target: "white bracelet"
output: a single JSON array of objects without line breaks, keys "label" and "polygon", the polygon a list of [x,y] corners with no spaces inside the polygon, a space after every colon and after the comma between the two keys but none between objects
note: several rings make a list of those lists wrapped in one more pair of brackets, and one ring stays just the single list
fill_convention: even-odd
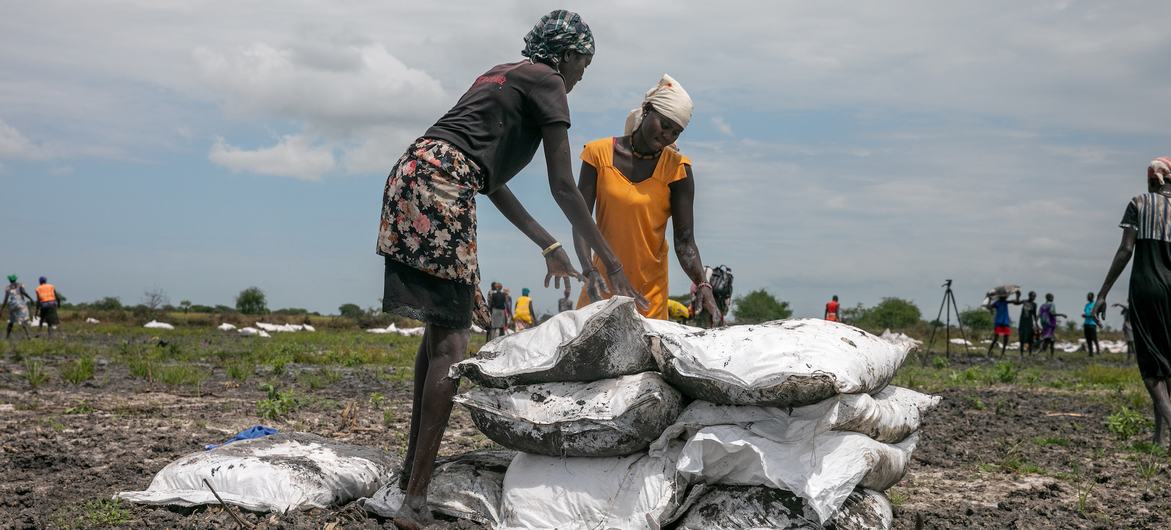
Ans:
[{"label": "white bracelet", "polygon": [[555,242],[549,246],[543,250],[542,249],[541,256],[546,257],[551,253],[556,250],[562,247],[562,244],[559,242]]}]

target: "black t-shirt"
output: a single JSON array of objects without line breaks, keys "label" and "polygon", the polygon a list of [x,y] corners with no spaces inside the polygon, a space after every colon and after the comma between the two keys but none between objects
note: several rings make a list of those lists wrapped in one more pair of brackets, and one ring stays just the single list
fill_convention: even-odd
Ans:
[{"label": "black t-shirt", "polygon": [[571,124],[564,82],[560,74],[548,65],[526,61],[497,65],[479,77],[451,110],[426,132],[423,136],[447,141],[466,153],[485,173],[485,181],[480,193],[489,194],[505,184],[531,161],[542,139],[541,127],[557,123]]},{"label": "black t-shirt", "polygon": [[489,309],[508,309],[508,304],[507,295],[502,291],[492,291],[489,295]]}]

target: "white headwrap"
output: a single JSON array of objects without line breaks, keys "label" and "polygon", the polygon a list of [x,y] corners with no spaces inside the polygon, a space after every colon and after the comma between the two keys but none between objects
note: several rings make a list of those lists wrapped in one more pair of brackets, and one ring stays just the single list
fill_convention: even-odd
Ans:
[{"label": "white headwrap", "polygon": [[629,113],[625,122],[624,135],[631,135],[641,124],[643,117],[643,108],[648,101],[655,110],[682,127],[686,128],[691,118],[693,107],[693,103],[689,95],[677,81],[667,74],[663,74],[657,85],[646,92],[643,102]]},{"label": "white headwrap", "polygon": [[1171,174],[1171,158],[1167,157],[1158,157],[1150,162],[1148,169],[1148,181],[1156,181],[1160,186],[1165,184],[1166,181]]}]

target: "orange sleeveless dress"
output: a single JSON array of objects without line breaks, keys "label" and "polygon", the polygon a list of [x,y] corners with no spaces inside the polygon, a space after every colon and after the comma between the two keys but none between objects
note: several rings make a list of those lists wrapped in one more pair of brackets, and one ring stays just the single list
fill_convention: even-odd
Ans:
[{"label": "orange sleeveless dress", "polygon": [[[638,183],[632,182],[613,165],[614,138],[604,138],[587,143],[580,158],[596,169],[597,175],[595,216],[598,227],[620,262],[632,286],[650,301],[649,309],[643,313],[646,317],[664,320],[668,319],[668,286],[669,246],[664,235],[671,212],[669,184],[687,178],[686,168],[692,161],[673,148],[664,149],[650,178]],[[596,254],[592,263],[606,279],[606,270]],[[579,308],[590,303],[584,288],[577,303]]]}]

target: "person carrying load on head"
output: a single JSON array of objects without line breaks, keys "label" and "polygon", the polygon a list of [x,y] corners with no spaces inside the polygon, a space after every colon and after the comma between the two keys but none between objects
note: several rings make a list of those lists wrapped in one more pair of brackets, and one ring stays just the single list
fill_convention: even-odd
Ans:
[{"label": "person carrying load on head", "polygon": [[1019,305],[1023,303],[1020,298],[1020,290],[1015,290],[1015,300],[1009,300],[1007,291],[1000,291],[995,294],[996,298],[989,306],[989,310],[993,312],[994,316],[994,331],[991,344],[990,344],[987,352],[987,356],[991,356],[992,351],[999,341],[1001,345],[1001,357],[1004,356],[1011,334],[1012,322],[1008,306],[1010,304],[1015,304]]},{"label": "person carrying load on head", "polygon": [[824,315],[824,320],[836,322],[840,321],[839,315],[840,303],[837,295],[835,293],[830,301],[826,303]]},{"label": "person carrying load on head", "polygon": [[515,308],[513,313],[517,332],[532,326],[534,323],[534,317],[535,313],[531,296],[530,295],[530,289],[526,288],[522,288],[522,295],[517,299]]},{"label": "person carrying load on head", "polygon": [[480,293],[476,230],[476,194],[486,195],[504,216],[536,245],[547,266],[546,285],[553,279],[555,287],[579,275],[563,247],[528,212],[507,185],[530,161],[543,144],[551,195],[573,227],[610,268],[609,282],[618,294],[637,297],[617,258],[591,218],[580,193],[574,185],[568,138],[570,116],[567,95],[583,77],[596,49],[591,30],[576,13],[557,9],[542,17],[524,38],[523,60],[494,66],[476,79],[455,105],[407,149],[387,176],[376,248],[385,262],[383,310],[426,322],[426,330],[416,358],[411,427],[402,478],[406,496],[395,525],[418,528],[433,520],[426,502],[435,459],[449,418],[458,382],[448,377],[449,368],[467,353],[473,313],[479,326],[488,325],[488,310]]},{"label": "person carrying load on head", "polygon": [[47,325],[48,329],[48,335],[52,336],[53,329],[59,325],[58,307],[63,296],[58,294],[53,284],[48,283],[46,277],[42,276],[39,279],[39,285],[35,290],[37,301],[37,310],[40,321],[38,328],[42,325]]},{"label": "person carrying load on head", "polygon": [[[714,322],[722,320],[694,238],[694,211],[695,179],[690,160],[673,145],[691,120],[693,105],[690,96],[676,80],[665,74],[646,94],[641,104],[629,113],[622,136],[598,139],[586,144],[581,154],[582,161],[578,186],[589,207],[595,209],[597,225],[614,250],[634,287],[646,300],[639,312],[650,318],[668,320],[668,245],[665,237],[668,220],[672,221],[676,255],[686,274],[698,287],[696,293],[697,306],[711,313]],[[574,229],[574,244],[587,281],[579,298],[578,307],[617,294],[606,279],[613,269],[593,253],[584,235]]]},{"label": "person carrying load on head", "polygon": [[1157,157],[1147,167],[1147,193],[1135,196],[1127,206],[1120,223],[1123,234],[1096,300],[1093,315],[1104,318],[1108,293],[1127,265],[1131,264],[1129,287],[1128,317],[1133,331],[1138,369],[1154,405],[1155,423],[1153,443],[1162,445],[1164,426],[1171,426],[1171,399],[1168,394],[1171,383],[1171,157]]},{"label": "person carrying load on head", "polygon": [[31,303],[35,302],[18,280],[16,275],[12,274],[7,277],[9,283],[4,292],[4,297],[0,305],[0,314],[5,309],[9,310],[8,322],[6,332],[6,339],[10,338],[14,324],[19,324],[25,332],[26,339],[31,337],[28,324],[29,318],[28,307],[21,297]]}]

